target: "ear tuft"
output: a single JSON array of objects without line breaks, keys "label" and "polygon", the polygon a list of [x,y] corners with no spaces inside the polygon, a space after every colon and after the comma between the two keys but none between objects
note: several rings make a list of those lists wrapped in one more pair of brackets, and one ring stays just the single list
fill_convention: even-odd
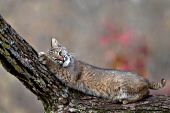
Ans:
[{"label": "ear tuft", "polygon": [[52,38],[51,41],[51,47],[59,47],[60,45],[56,39],[54,38]]}]

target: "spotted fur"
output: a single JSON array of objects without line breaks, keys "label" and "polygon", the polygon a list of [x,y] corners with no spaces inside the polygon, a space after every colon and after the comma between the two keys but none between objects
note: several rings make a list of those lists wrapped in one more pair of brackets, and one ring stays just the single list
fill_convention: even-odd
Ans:
[{"label": "spotted fur", "polygon": [[123,103],[124,104],[135,102],[145,97],[149,94],[149,89],[154,89],[156,90],[161,88],[165,86],[165,81],[163,78],[161,83],[150,82],[142,77],[135,73],[122,71],[118,70],[105,69],[93,66],[83,62],[75,59],[74,57],[70,55],[66,48],[59,44],[57,40],[56,39],[52,39],[51,48],[47,53],[41,53],[40,56],[40,61],[48,67],[52,73],[54,73],[59,80],[68,86],[75,89],[87,94],[91,95],[105,98],[110,99],[114,101],[118,101]]}]

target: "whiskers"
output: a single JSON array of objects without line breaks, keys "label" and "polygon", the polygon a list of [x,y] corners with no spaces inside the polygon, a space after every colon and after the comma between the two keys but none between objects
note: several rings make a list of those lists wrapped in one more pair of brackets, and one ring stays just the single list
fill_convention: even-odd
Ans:
[{"label": "whiskers", "polygon": [[76,56],[78,55],[75,53],[69,53],[70,55],[75,57]]}]

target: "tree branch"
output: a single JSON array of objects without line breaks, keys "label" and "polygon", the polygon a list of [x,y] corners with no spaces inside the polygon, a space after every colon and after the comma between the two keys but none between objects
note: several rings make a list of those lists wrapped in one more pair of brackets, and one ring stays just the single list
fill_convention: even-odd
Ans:
[{"label": "tree branch", "polygon": [[48,67],[45,67],[38,59],[38,55],[36,51],[20,36],[16,32],[9,24],[7,24],[5,20],[0,15],[0,60],[4,68],[13,75],[19,79],[23,84],[25,86],[41,100],[44,106],[45,111],[48,112],[52,111],[58,113],[59,111],[64,112],[81,112],[88,113],[94,112],[99,113],[122,112],[151,111],[160,111],[169,112],[170,108],[170,96],[152,96],[139,102],[127,105],[115,104],[108,100],[90,96],[86,95],[82,93],[69,88],[63,85],[52,73],[48,71]]}]

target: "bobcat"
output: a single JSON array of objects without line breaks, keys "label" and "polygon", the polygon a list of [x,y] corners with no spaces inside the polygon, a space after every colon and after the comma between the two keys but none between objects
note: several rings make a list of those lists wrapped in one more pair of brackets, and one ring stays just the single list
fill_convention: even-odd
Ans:
[{"label": "bobcat", "polygon": [[99,68],[89,64],[83,62],[78,60],[71,55],[66,48],[59,43],[56,39],[52,38],[51,44],[51,48],[47,53],[41,52],[39,54],[39,58],[42,63],[47,66],[52,73],[55,74],[58,79],[67,86],[87,94],[99,97],[110,99],[117,102],[121,102],[124,104],[135,102],[149,95],[149,89],[152,89],[157,90],[164,87],[166,83],[166,82],[163,78],[160,83],[150,82],[142,77],[135,73],[117,70]]}]

